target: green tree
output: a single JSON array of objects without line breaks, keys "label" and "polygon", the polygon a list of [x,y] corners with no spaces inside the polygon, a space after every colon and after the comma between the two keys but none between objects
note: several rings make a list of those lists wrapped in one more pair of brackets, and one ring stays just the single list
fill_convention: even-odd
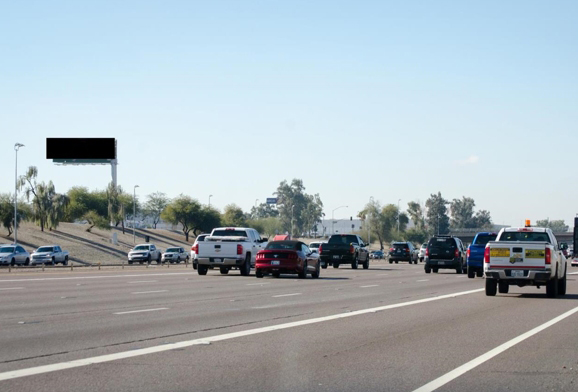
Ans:
[{"label": "green tree", "polygon": [[245,227],[247,224],[247,218],[245,214],[241,208],[235,204],[230,204],[224,207],[224,212],[222,218],[223,225],[233,227]]},{"label": "green tree", "polygon": [[84,214],[82,218],[88,222],[89,227],[84,231],[91,232],[92,228],[96,226],[98,228],[103,229],[110,230],[110,226],[108,220],[104,217],[100,215],[95,211],[91,210]]},{"label": "green tree", "polygon": [[428,235],[427,231],[423,228],[419,228],[415,227],[408,230],[404,233],[404,237],[406,241],[409,241],[415,244],[419,244],[423,243],[427,240],[428,236]]},{"label": "green tree", "polygon": [[202,233],[209,233],[215,228],[221,226],[221,215],[219,211],[211,207],[206,206],[202,206],[198,214],[195,218],[193,222],[193,234],[196,236]]},{"label": "green tree", "polygon": [[279,216],[279,212],[275,207],[274,205],[265,203],[262,203],[257,206],[252,207],[250,215],[251,215],[252,219],[258,219],[270,217],[275,217]]},{"label": "green tree", "polygon": [[160,192],[156,192],[147,196],[147,201],[144,206],[143,211],[144,215],[152,218],[153,222],[153,227],[156,229],[161,217],[162,212],[167,206],[170,202],[170,200],[165,193]]},{"label": "green tree", "polygon": [[[4,228],[6,228],[8,232],[8,236],[12,235],[14,223],[14,199],[12,195],[8,193],[5,194],[0,194],[0,222]],[[22,208],[21,204],[18,205],[17,222],[17,226],[19,227],[22,220],[26,218],[26,211]]]},{"label": "green tree", "polygon": [[32,206],[33,218],[36,223],[40,225],[42,232],[46,226],[51,230],[57,228],[60,221],[64,218],[66,209],[70,201],[68,196],[56,193],[54,185],[51,180],[47,185],[43,182],[39,184],[36,180],[38,171],[36,167],[32,166],[27,169],[27,173],[18,180],[18,188],[25,188],[25,194],[28,201],[32,200]]},{"label": "green tree", "polygon": [[425,226],[425,213],[422,205],[414,201],[408,202],[408,208],[407,213],[413,222],[417,229],[423,229]]},{"label": "green tree", "polygon": [[182,194],[172,201],[164,210],[161,215],[162,219],[173,224],[181,224],[183,233],[188,243],[190,232],[194,229],[197,224],[198,227],[198,220],[201,215],[202,208],[200,203],[188,196]]},{"label": "green tree", "polygon": [[560,233],[563,232],[568,232],[569,230],[569,226],[565,224],[565,220],[550,220],[548,217],[547,219],[541,220],[536,221],[536,226],[539,227],[549,228],[554,232]]},{"label": "green tree", "polygon": [[493,224],[489,211],[485,210],[479,210],[481,211],[477,211],[474,217],[474,228],[492,229],[493,225]]},{"label": "green tree", "polygon": [[308,196],[305,192],[305,188],[301,179],[293,179],[290,184],[286,181],[282,181],[274,194],[278,197],[277,209],[278,209],[283,231],[291,232],[292,236],[297,233],[309,232],[316,223],[320,221],[322,216],[323,204],[318,194]]},{"label": "green tree", "polygon": [[460,199],[453,199],[450,205],[450,212],[451,216],[450,225],[453,228],[476,228],[477,223],[474,217],[474,211],[475,203],[473,199],[465,196]]},{"label": "green tree", "polygon": [[449,218],[447,214],[447,207],[448,201],[442,197],[441,192],[437,194],[431,194],[429,199],[426,201],[427,215],[426,221],[428,226],[428,232],[431,234],[447,234],[449,231]]}]

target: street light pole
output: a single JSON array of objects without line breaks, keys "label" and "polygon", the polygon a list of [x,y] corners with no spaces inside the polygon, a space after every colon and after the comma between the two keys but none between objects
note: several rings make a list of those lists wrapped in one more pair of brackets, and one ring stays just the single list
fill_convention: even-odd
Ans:
[{"label": "street light pole", "polygon": [[136,243],[135,241],[136,221],[136,188],[140,186],[139,185],[135,185],[133,189],[133,245],[137,244]]},{"label": "street light pole", "polygon": [[348,208],[348,206],[340,206],[332,210],[332,235],[335,234],[334,231],[334,212],[339,209],[342,208]]},{"label": "street light pole", "polygon": [[291,239],[293,239],[294,223],[294,209],[295,205],[292,205],[292,210],[291,227]]},{"label": "street light pole", "polygon": [[368,212],[368,245],[371,246],[371,237],[370,233],[371,233],[370,225],[371,213],[371,209],[373,205],[373,198],[371,195],[370,200],[370,209]]},{"label": "street light pole", "polygon": [[17,244],[17,191],[18,187],[17,168],[17,154],[20,147],[24,147],[24,145],[20,143],[16,143],[14,146],[16,158],[15,165],[15,187],[14,214],[14,241],[15,247]]},{"label": "street light pole", "polygon": [[211,197],[214,195],[209,195],[209,201],[208,206],[210,209],[211,205]]},{"label": "street light pole", "polygon": [[400,203],[401,199],[398,199],[398,210],[397,223],[397,227],[398,235],[399,237],[400,225]]}]

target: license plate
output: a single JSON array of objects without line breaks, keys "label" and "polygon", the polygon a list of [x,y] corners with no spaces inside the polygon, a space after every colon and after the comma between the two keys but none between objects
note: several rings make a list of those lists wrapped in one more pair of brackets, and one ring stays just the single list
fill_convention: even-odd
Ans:
[{"label": "license plate", "polygon": [[278,265],[276,266],[280,265],[280,261],[278,260],[273,260],[272,262],[271,260],[271,265]]},{"label": "license plate", "polygon": [[511,273],[511,277],[524,277],[524,271],[522,270],[512,270]]},{"label": "license plate", "polygon": [[490,256],[493,257],[510,257],[510,249],[504,248],[491,248],[490,251]]},{"label": "license plate", "polygon": [[339,255],[335,255],[334,254],[333,259],[338,259],[341,257]]},{"label": "license plate", "polygon": [[438,261],[438,265],[445,265],[445,262],[443,261]]},{"label": "license plate", "polygon": [[214,261],[217,262],[221,262],[224,260],[221,258],[215,258]]}]

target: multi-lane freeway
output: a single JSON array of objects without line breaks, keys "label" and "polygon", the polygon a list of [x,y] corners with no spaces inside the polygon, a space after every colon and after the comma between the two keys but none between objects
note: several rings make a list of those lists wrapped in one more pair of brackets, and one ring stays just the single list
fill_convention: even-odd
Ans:
[{"label": "multi-lane freeway", "polygon": [[544,289],[511,287],[510,293],[487,298],[483,290],[484,281],[449,272],[425,275],[422,264],[414,265],[373,262],[369,270],[343,268],[322,270],[321,279],[300,280],[293,276],[260,279],[210,271],[207,276],[198,276],[196,271],[184,267],[97,271],[4,273],[0,274],[0,391],[406,391],[578,391],[578,275],[569,275],[567,296],[555,299],[546,298]]}]

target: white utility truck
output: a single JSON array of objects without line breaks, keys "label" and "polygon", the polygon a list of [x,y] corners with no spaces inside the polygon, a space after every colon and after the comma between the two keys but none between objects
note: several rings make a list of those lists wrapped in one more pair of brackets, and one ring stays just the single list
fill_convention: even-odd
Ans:
[{"label": "white utility truck", "polygon": [[256,230],[251,228],[225,227],[227,228],[214,228],[210,236],[205,237],[204,241],[197,243],[192,251],[196,253],[197,269],[199,275],[206,275],[209,269],[219,268],[221,274],[228,274],[229,270],[234,269],[239,269],[242,276],[249,276],[251,269],[255,264],[255,258],[259,250],[264,249],[267,244],[267,238],[262,238]]},{"label": "white utility truck", "polygon": [[529,286],[546,286],[546,296],[553,298],[557,296],[566,294],[566,279],[567,261],[552,231],[547,228],[531,227],[528,220],[525,227],[519,227],[505,228],[500,231],[495,241],[488,242],[485,249],[484,257],[485,291],[487,296],[495,296],[497,291],[501,293],[508,293],[510,285],[516,285],[520,287]]}]

